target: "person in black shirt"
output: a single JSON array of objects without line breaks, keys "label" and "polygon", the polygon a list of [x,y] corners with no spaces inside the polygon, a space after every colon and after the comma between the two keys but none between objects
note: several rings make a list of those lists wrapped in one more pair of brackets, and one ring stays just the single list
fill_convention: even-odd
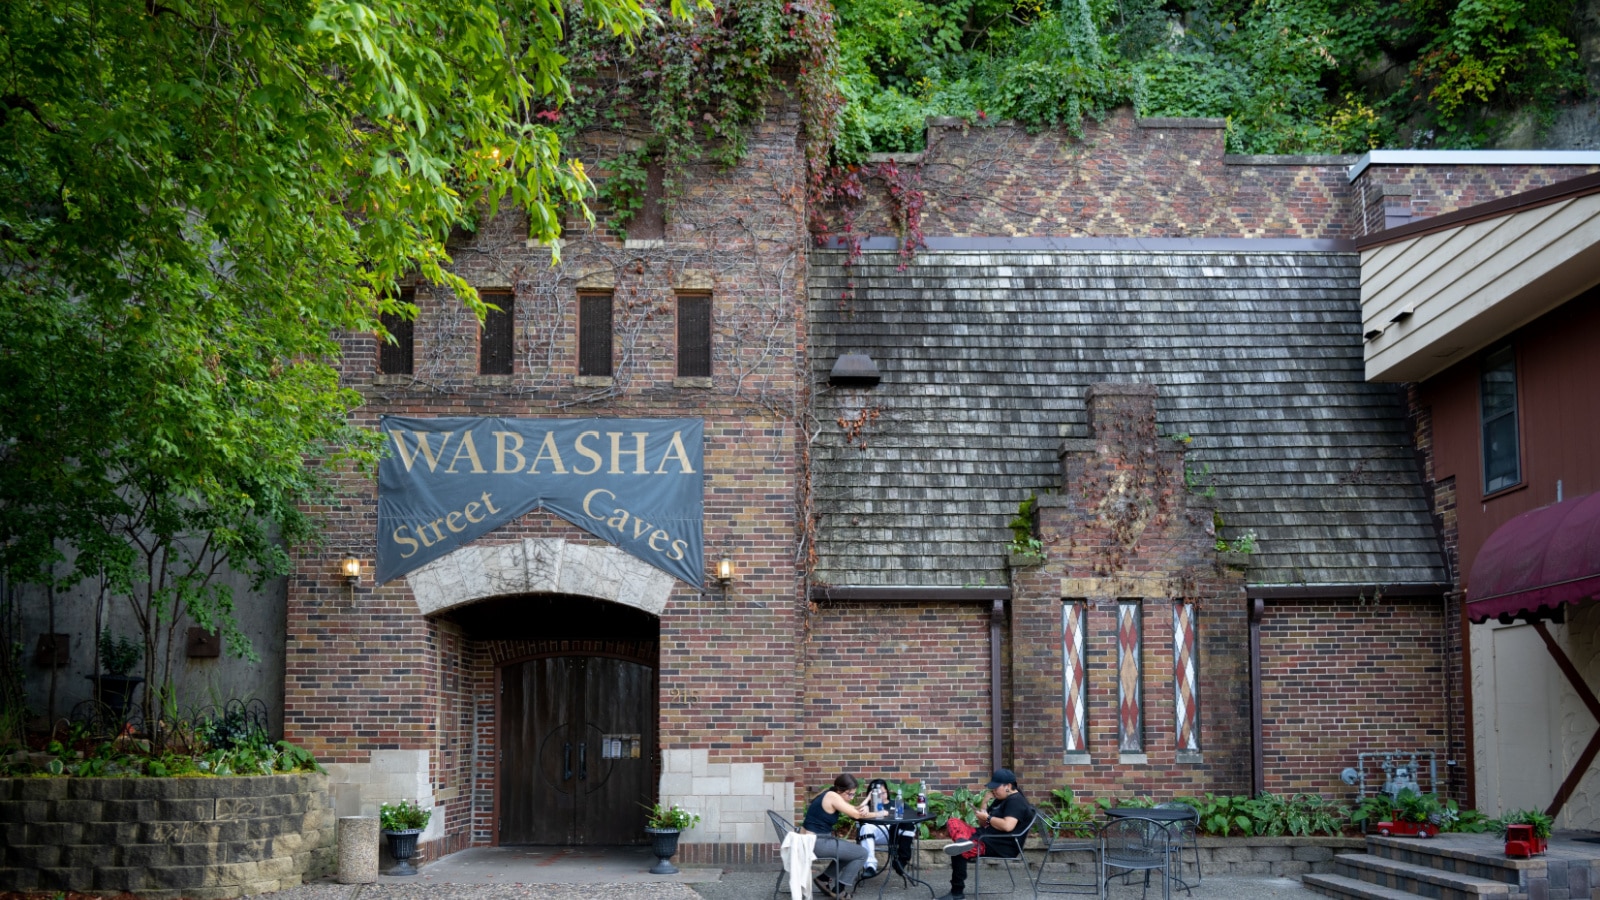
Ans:
[{"label": "person in black shirt", "polygon": [[841,840],[832,835],[840,818],[861,819],[882,818],[886,813],[867,811],[865,801],[857,805],[851,802],[858,783],[852,775],[844,773],[835,778],[832,788],[816,796],[808,805],[802,826],[817,837],[814,853],[819,857],[830,857],[838,860],[838,872],[832,864],[819,878],[818,885],[826,893],[844,900],[850,900],[867,856],[866,849],[854,842]]},{"label": "person in black shirt", "polygon": [[964,890],[969,858],[980,856],[1015,857],[1020,855],[1023,842],[1010,838],[985,841],[986,836],[1011,835],[1025,830],[1030,824],[1035,813],[1019,789],[1017,775],[1009,769],[1002,768],[994,771],[986,787],[991,792],[992,802],[977,811],[979,830],[968,839],[957,839],[943,849],[951,858],[952,871],[950,892],[939,900],[964,900]]}]

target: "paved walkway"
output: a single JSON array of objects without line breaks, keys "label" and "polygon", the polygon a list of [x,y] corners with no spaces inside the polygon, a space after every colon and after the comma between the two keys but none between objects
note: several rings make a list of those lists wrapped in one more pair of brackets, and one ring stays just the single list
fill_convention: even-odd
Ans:
[{"label": "paved walkway", "polygon": [[[471,848],[422,867],[418,876],[399,878],[381,876],[378,884],[341,886],[330,879],[263,896],[276,900],[511,900],[516,897],[543,900],[756,900],[771,897],[777,870],[725,872],[719,868],[685,867],[677,876],[652,876],[646,871],[655,861],[646,848]],[[1193,900],[1268,900],[1272,898],[1308,898],[1317,896],[1297,880],[1280,878],[1208,877],[1192,893]],[[916,885],[909,893],[892,881],[883,894],[884,900],[931,900],[929,892]],[[1142,896],[1141,886],[1113,885],[1110,900],[1130,900]],[[984,897],[1032,898],[1031,889],[1023,883],[1014,894],[990,894],[995,886],[986,879]],[[941,896],[948,888],[948,870],[935,868],[929,878]],[[875,881],[859,895],[859,900],[874,900],[878,896]],[[1179,891],[1174,897],[1191,897]],[[1160,898],[1159,889],[1149,895]]]}]

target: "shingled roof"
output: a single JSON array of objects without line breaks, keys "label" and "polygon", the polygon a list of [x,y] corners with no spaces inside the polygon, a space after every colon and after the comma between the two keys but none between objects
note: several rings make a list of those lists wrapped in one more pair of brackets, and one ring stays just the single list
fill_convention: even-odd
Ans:
[{"label": "shingled roof", "polygon": [[[1021,498],[1061,487],[1057,450],[1063,437],[1087,437],[1083,392],[1095,381],[1147,382],[1158,386],[1157,416],[1162,432],[1190,434],[1189,467],[1214,486],[1229,537],[1252,529],[1260,539],[1246,578],[1254,585],[1357,585],[1437,583],[1447,580],[1397,387],[1366,383],[1362,372],[1358,255],[1345,252],[1240,252],[1229,251],[1075,250],[1028,251],[924,250],[903,272],[894,253],[867,252],[846,271],[842,252],[815,252],[810,276],[813,362],[821,386],[838,354],[869,353],[883,376],[877,387],[821,390],[816,403],[826,430],[814,450],[813,490],[819,521],[817,583],[838,586],[953,586],[1006,583],[1006,525]],[[855,441],[837,424],[840,418],[865,426]]]}]

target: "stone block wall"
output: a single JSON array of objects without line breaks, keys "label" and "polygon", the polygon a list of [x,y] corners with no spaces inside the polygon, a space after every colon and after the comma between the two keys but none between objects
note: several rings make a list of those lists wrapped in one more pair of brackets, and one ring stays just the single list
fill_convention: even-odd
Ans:
[{"label": "stone block wall", "polygon": [[682,836],[681,842],[691,844],[759,844],[771,839],[773,832],[766,810],[789,811],[795,804],[795,784],[791,781],[768,781],[768,766],[761,763],[736,762],[730,763],[712,762],[710,751],[705,749],[673,749],[665,751],[660,784],[661,802],[667,805],[678,803],[700,815],[701,822]]},{"label": "stone block wall", "polygon": [[318,773],[234,778],[13,778],[0,780],[0,891],[80,891],[134,892],[146,900],[211,900],[274,891],[294,886],[329,869],[334,861],[335,824],[328,798],[326,777]]},{"label": "stone block wall", "polygon": [[[1359,851],[1366,846],[1365,839],[1358,837],[1299,837],[1199,838],[1197,850],[1202,877],[1264,877],[1295,878],[1308,873],[1333,871],[1335,856],[1342,852]],[[949,863],[942,851],[943,840],[919,841],[923,876],[939,888],[948,876]],[[1056,854],[1050,862],[1049,879],[1056,880],[1080,874],[1091,885],[1092,856],[1085,854]],[[1025,853],[1035,874],[1043,858],[1043,850],[1031,838]],[[1183,853],[1184,870],[1192,880],[1194,852],[1186,846]]]}]

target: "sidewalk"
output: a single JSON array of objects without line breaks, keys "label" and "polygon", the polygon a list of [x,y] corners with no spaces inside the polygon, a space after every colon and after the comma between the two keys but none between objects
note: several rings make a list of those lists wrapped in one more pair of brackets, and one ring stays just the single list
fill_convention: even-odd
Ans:
[{"label": "sidewalk", "polygon": [[[646,848],[574,848],[510,847],[469,849],[424,866],[419,875],[405,878],[380,877],[378,884],[341,886],[330,879],[262,896],[276,900],[514,900],[757,900],[771,898],[777,870],[725,871],[717,868],[683,867],[677,876],[652,876],[646,871],[655,861]],[[1208,876],[1192,892],[1193,900],[1268,900],[1273,897],[1306,898],[1318,896],[1294,879]],[[1032,899],[1031,887],[1020,879],[1015,894],[991,893],[995,888],[1008,885],[1002,872],[997,883],[985,878],[983,898]],[[883,893],[884,900],[931,900],[930,892],[914,884],[908,892],[894,880]],[[938,897],[948,891],[948,870],[938,866],[924,872]],[[1142,881],[1135,885],[1112,885],[1110,900],[1130,900],[1143,896]],[[874,900],[878,897],[876,881],[863,886],[857,900]],[[1161,898],[1159,885],[1153,885],[1149,897]],[[1192,895],[1179,891],[1173,896],[1187,898]]]}]

